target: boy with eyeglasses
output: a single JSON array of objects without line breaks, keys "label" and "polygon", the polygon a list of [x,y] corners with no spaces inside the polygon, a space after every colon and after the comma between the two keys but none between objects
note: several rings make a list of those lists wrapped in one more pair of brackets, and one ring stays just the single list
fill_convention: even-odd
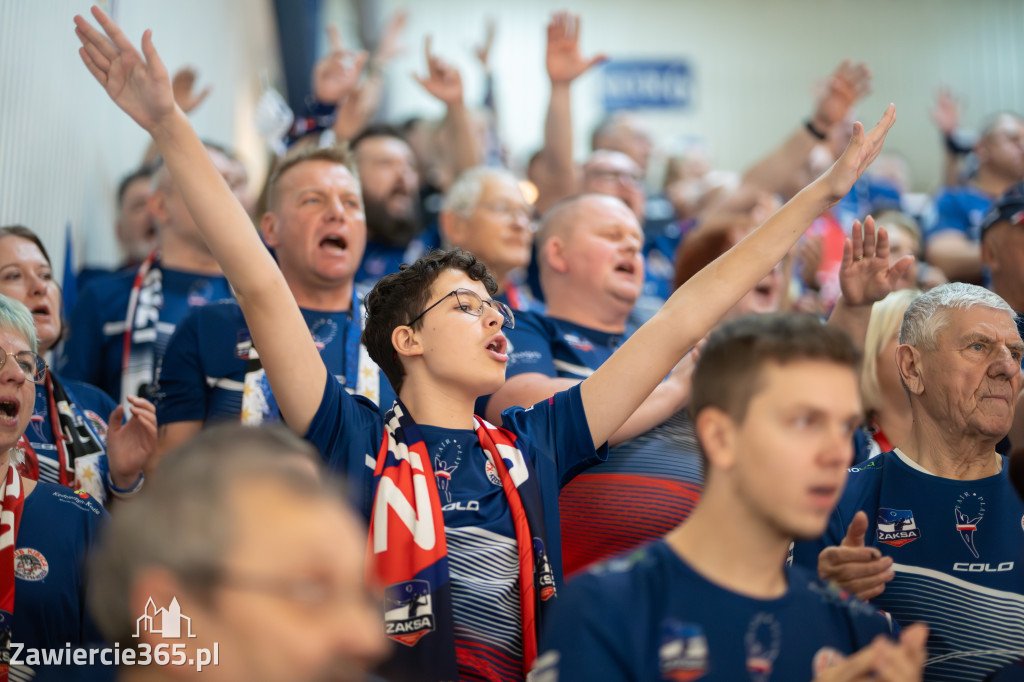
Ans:
[{"label": "boy with eyeglasses", "polygon": [[144,59],[112,21],[96,7],[92,11],[110,39],[76,16],[82,60],[116,103],[153,136],[214,253],[233,284],[286,423],[318,445],[331,468],[344,470],[363,493],[363,510],[369,515],[371,567],[385,590],[385,631],[400,645],[383,673],[401,679],[520,679],[533,661],[542,604],[555,598],[561,580],[557,496],[559,487],[602,456],[604,443],[698,339],[789,250],[813,219],[845,194],[879,151],[895,116],[892,105],[869,135],[857,124],[849,148],[831,170],[809,186],[740,245],[697,275],[586,381],[531,408],[506,411],[501,430],[472,416],[474,400],[497,389],[504,380],[507,344],[500,328],[515,323],[496,306],[468,304],[455,292],[465,289],[491,301],[496,285],[484,267],[462,251],[431,255],[381,280],[368,295],[364,344],[400,396],[386,420],[363,399],[346,395],[328,375],[284,281],[235,200],[203,156],[200,142],[170,96],[170,81],[147,32],[143,38]]}]

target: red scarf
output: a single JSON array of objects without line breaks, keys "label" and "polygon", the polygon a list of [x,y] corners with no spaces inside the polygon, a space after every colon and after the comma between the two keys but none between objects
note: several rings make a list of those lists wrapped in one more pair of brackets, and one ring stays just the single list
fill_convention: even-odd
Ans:
[{"label": "red scarf", "polygon": [[8,666],[15,595],[14,557],[17,537],[25,501],[25,493],[20,474],[12,463],[8,468],[7,475],[0,493],[2,504],[0,508],[0,641],[4,641],[4,648],[0,653],[0,682],[8,682]]},{"label": "red scarf", "polygon": [[[374,468],[374,494],[368,541],[368,577],[385,588],[385,622],[389,637],[406,646],[397,649],[395,665],[413,674],[415,679],[455,679],[457,675],[443,512],[429,454],[415,422],[408,416],[400,402],[396,402],[386,421],[384,435]],[[537,478],[515,443],[515,435],[475,417],[477,438],[499,477],[512,514],[518,549],[524,677],[537,654],[538,602],[555,596],[553,573],[547,560],[537,561],[534,550],[534,536],[543,548],[545,541]],[[504,462],[512,461],[512,472]]]}]

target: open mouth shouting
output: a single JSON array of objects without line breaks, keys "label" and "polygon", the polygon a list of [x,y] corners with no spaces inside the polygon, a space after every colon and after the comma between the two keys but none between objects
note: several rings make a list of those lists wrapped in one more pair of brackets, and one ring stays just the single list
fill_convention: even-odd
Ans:
[{"label": "open mouth shouting", "polygon": [[17,426],[21,405],[21,401],[16,397],[4,397],[0,399],[0,426]]},{"label": "open mouth shouting", "polygon": [[508,341],[504,335],[499,333],[491,339],[486,348],[493,358],[501,362],[507,362],[508,359],[507,350]]}]

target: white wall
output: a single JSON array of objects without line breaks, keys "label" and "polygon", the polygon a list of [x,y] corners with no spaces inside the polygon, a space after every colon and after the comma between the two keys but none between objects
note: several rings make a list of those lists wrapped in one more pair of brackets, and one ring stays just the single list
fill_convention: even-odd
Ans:
[{"label": "white wall", "polygon": [[[603,51],[614,57],[686,57],[696,70],[695,105],[690,111],[646,114],[659,142],[669,148],[687,135],[706,138],[722,168],[741,168],[775,144],[811,111],[811,87],[845,57],[868,61],[875,74],[874,91],[861,106],[862,117],[870,124],[891,100],[898,105],[898,121],[886,146],[909,157],[917,189],[935,188],[942,149],[927,113],[938,85],[950,85],[966,101],[965,125],[976,126],[988,112],[1004,108],[1024,111],[1024,1],[1012,0],[591,0],[568,8],[583,13],[582,42],[585,54]],[[79,61],[71,17],[88,11],[88,0],[0,0],[0,223],[21,222],[41,232],[57,263],[63,258],[63,226],[71,220],[79,262],[114,264],[118,256],[111,232],[114,193],[119,177],[135,166],[146,144],[146,135],[112,105]],[[462,67],[471,100],[481,97],[481,79],[470,48],[482,36],[485,15],[498,19],[498,35],[493,57],[503,134],[516,158],[523,159],[539,145],[548,89],[543,70],[544,25],[558,5],[542,0],[381,0],[374,9],[383,18],[400,5],[410,9],[405,54],[393,63],[387,115],[396,120],[415,113],[439,115],[442,109],[419,89],[408,74],[423,69],[422,35],[432,32],[439,53]],[[280,80],[274,25],[269,0],[178,0],[160,3],[137,0],[106,1],[134,41],[148,26],[170,70],[189,63],[199,69],[201,84],[213,83],[213,94],[192,117],[201,135],[237,147],[255,179],[262,178],[262,147],[250,123],[261,71]],[[597,75],[588,74],[574,87],[577,156],[584,155],[590,130],[601,115]],[[353,30],[350,0],[333,0],[326,9],[350,37]]]},{"label": "white wall", "polygon": [[[64,225],[72,223],[77,261],[113,265],[119,257],[113,236],[114,198],[119,178],[137,166],[148,143],[147,135],[111,103],[79,59],[72,20],[76,13],[87,15],[91,2],[80,0],[0,0],[0,224],[22,223],[41,234],[60,275],[64,251]],[[261,0],[176,0],[162,3],[132,0],[99,3],[107,10],[113,9],[116,19],[136,45],[146,27],[152,29],[155,44],[170,72],[188,63],[199,71],[200,86],[214,85],[211,95],[191,116],[201,136],[235,147],[256,177],[263,163],[262,146],[251,124],[253,103],[259,95],[259,74],[264,71],[274,80],[280,73],[275,27],[269,1]]]},{"label": "white wall", "polygon": [[[646,115],[660,143],[669,146],[687,136],[705,137],[721,167],[740,169],[775,144],[811,112],[813,86],[846,57],[867,62],[874,74],[874,91],[859,108],[865,123],[872,124],[890,100],[896,103],[898,120],[886,146],[909,157],[915,187],[925,191],[938,185],[941,154],[938,135],[927,116],[938,86],[947,85],[962,96],[966,106],[964,124],[974,127],[990,112],[1000,109],[1024,110],[1024,2],[1017,0],[590,0],[573,3],[568,9],[582,13],[582,44],[585,55],[603,51],[614,57],[686,57],[696,71],[695,104],[691,111]],[[478,0],[382,0],[382,14],[409,5],[408,50],[391,71],[400,84],[390,95],[391,114],[398,118],[418,112],[441,113],[408,77],[410,70],[423,68],[421,35],[431,32],[442,55],[461,66],[473,97],[479,99],[480,79],[470,48],[482,35],[485,15],[499,20],[494,62],[504,138],[521,159],[538,147],[548,88],[543,69],[544,29],[549,14],[561,5],[541,0],[482,2]],[[591,129],[601,117],[599,77],[588,74],[576,84],[574,95],[577,157],[585,154]]]}]

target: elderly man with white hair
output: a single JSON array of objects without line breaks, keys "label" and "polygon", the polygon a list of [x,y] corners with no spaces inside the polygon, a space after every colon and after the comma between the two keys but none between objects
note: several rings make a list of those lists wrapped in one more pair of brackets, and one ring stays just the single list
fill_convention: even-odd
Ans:
[{"label": "elderly man with white hair", "polygon": [[899,447],[854,467],[824,537],[817,543],[799,543],[794,551],[795,562],[817,567],[821,578],[831,579],[892,615],[901,624],[925,620],[931,629],[926,680],[979,680],[1020,657],[1024,649],[1024,573],[1021,564],[1023,504],[1012,488],[1005,459],[995,451],[996,444],[1009,432],[1022,383],[1021,360],[1024,349],[1013,309],[998,295],[974,285],[953,282],[933,289],[912,301],[903,318],[895,360],[910,401],[913,420],[910,434]]}]

